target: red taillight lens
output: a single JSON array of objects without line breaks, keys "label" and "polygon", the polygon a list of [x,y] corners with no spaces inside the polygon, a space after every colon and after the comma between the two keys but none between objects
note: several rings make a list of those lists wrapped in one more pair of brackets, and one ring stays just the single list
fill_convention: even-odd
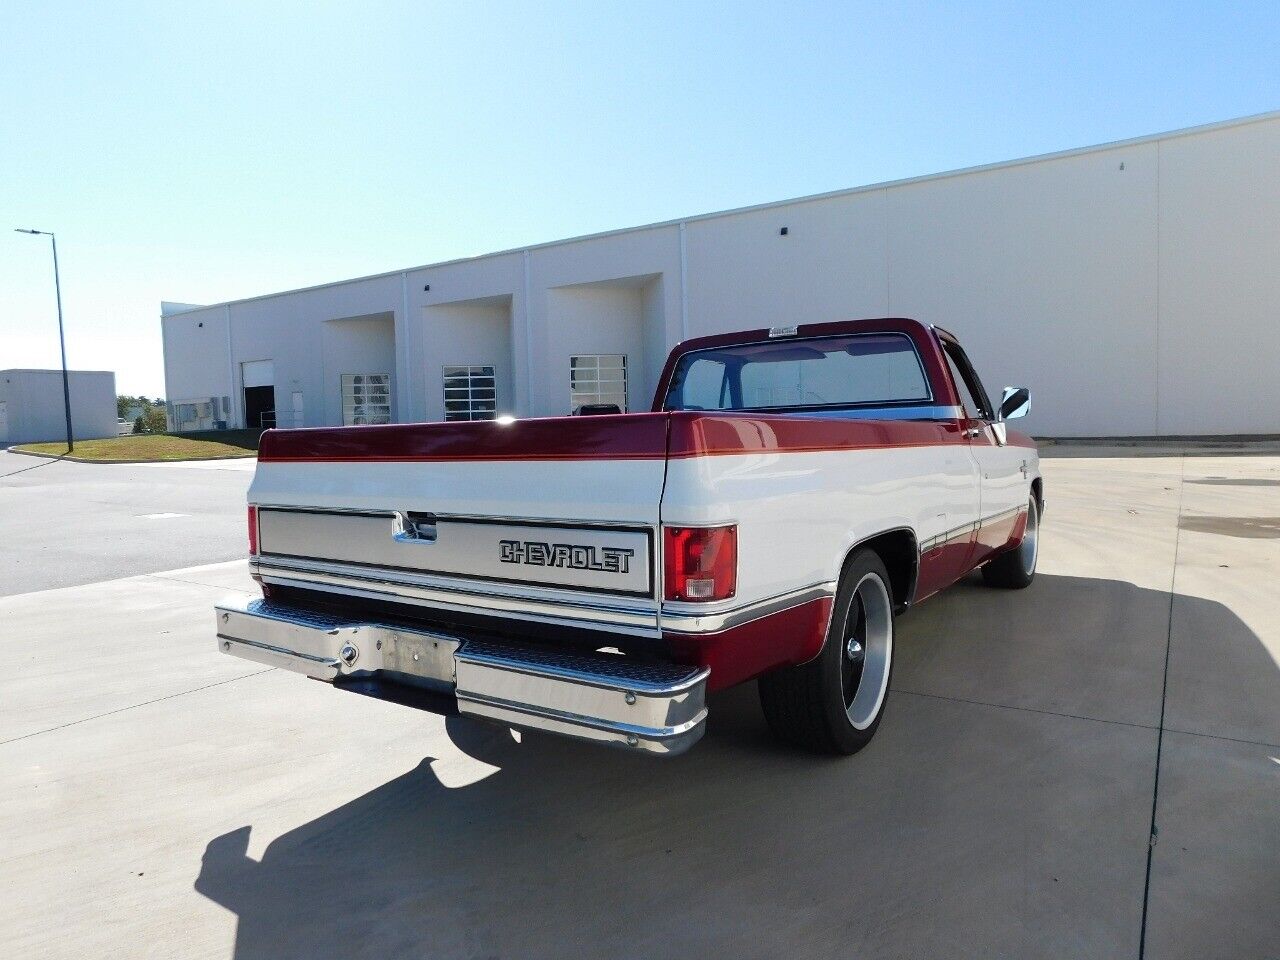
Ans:
[{"label": "red taillight lens", "polygon": [[665,585],[665,598],[671,600],[707,602],[733,597],[736,589],[736,526],[699,528],[664,527]]},{"label": "red taillight lens", "polygon": [[259,554],[258,545],[258,506],[250,505],[247,512],[247,522],[249,549],[249,555],[254,556]]}]

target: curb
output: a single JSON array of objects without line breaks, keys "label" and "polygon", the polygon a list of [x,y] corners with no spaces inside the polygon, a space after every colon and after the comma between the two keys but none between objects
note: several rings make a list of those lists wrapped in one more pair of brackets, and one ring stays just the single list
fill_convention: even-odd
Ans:
[{"label": "curb", "polygon": [[8,453],[44,459],[95,465],[161,464],[226,461],[235,460],[256,459],[257,453],[238,456],[200,457],[171,460],[142,459],[114,460],[89,459],[65,455],[54,455],[22,450],[13,447],[3,448]]}]

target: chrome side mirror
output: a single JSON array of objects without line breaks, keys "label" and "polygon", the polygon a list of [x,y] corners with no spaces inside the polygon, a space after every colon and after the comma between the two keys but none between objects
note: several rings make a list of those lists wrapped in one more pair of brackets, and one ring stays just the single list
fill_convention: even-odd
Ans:
[{"label": "chrome side mirror", "polygon": [[1025,417],[1030,411],[1031,406],[1029,390],[1025,387],[1006,387],[1003,391],[998,413],[998,421],[1005,421]]}]

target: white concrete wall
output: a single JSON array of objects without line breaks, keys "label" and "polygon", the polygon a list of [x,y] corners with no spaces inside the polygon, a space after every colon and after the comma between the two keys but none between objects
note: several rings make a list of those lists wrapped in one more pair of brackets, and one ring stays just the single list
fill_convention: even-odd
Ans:
[{"label": "white concrete wall", "polygon": [[[66,440],[65,405],[61,370],[0,370],[0,399],[6,406],[7,436],[0,436],[0,443],[10,444]],[[107,371],[69,371],[69,389],[71,405],[73,438],[77,441],[117,436],[116,395],[114,373]]]},{"label": "white concrete wall", "polygon": [[[391,376],[393,422],[398,419],[398,404],[395,394],[396,354],[394,312],[365,317],[327,320],[321,323],[323,360],[322,395],[307,398],[304,390],[304,412],[309,404],[322,405],[324,423],[342,424],[341,378],[343,374],[387,374]],[[279,411],[292,410],[292,391],[283,391],[277,386],[277,407]],[[276,419],[281,426],[287,425],[283,414]]]},{"label": "white concrete wall", "polygon": [[550,407],[547,413],[563,415],[571,413],[570,390],[571,358],[576,355],[621,355],[626,357],[627,379],[627,412],[648,409],[656,376],[650,373],[646,345],[645,280],[627,283],[611,282],[562,286],[548,291],[548,334],[545,357],[549,366],[546,388]]},{"label": "white concrete wall", "polygon": [[1156,151],[1152,144],[901,187],[886,193],[889,259],[888,312],[946,326],[963,342],[991,395],[1006,385],[1029,385],[1033,395],[1032,414],[1025,422],[1031,433],[1054,435],[1150,435],[1158,432],[1155,398],[1156,290]]},{"label": "white concrete wall", "polygon": [[1160,142],[1159,147],[1160,177],[1159,212],[1160,251],[1158,344],[1151,356],[1158,369],[1158,416],[1160,433],[1280,433],[1280,120]]},{"label": "white concrete wall", "polygon": [[[626,353],[629,358],[629,408],[648,409],[657,375],[669,347],[681,339],[679,227],[673,226],[645,228],[586,240],[533,249],[529,256],[531,301],[528,323],[534,334],[530,365],[533,394],[529,409],[540,416],[570,413],[569,355],[595,353]],[[646,336],[646,317],[650,329],[661,332],[663,357],[646,347],[660,335]],[[651,290],[641,291],[666,276],[675,282],[658,284]],[[587,285],[598,285],[594,294]],[[650,299],[646,309],[645,291]]]},{"label": "white concrete wall", "polygon": [[514,374],[515,367],[512,331],[512,295],[428,306],[423,308],[422,333],[424,350],[419,379],[425,395],[426,420],[444,420],[443,371],[445,366],[467,365],[493,366],[496,380],[496,409],[499,414],[514,414],[517,408]]},{"label": "white concrete wall", "polygon": [[276,363],[278,404],[295,388],[306,391],[308,424],[336,422],[337,385],[324,372],[331,364],[323,323],[373,313],[393,316],[397,415],[403,421],[442,417],[440,367],[451,362],[497,362],[501,397],[522,416],[568,413],[568,356],[579,353],[624,353],[628,356],[630,409],[645,409],[667,350],[688,336],[755,327],[879,316],[910,316],[949,328],[964,341],[993,396],[1005,385],[1030,385],[1034,404],[1026,428],[1041,435],[1082,436],[1212,433],[1280,433],[1280,322],[1280,114],[1123,144],[590,237],[193,311],[165,319],[166,367],[171,396],[230,393],[239,414],[238,362],[271,358]]},{"label": "white concrete wall", "polygon": [[170,402],[201,398],[229,396],[234,394],[232,370],[234,365],[229,354],[228,307],[213,306],[162,318],[166,390],[165,399]]}]

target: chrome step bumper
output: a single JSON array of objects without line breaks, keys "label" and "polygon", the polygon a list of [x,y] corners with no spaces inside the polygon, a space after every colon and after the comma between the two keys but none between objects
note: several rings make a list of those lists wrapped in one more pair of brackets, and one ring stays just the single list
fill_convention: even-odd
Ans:
[{"label": "chrome step bumper", "polygon": [[582,740],[670,755],[686,751],[704,733],[706,668],[636,659],[600,652],[580,653],[529,644],[461,638],[425,630],[319,614],[311,610],[265,600],[225,602],[215,608],[219,649],[225,653],[341,685],[345,679],[370,678],[453,694],[459,712],[513,726],[548,731]]}]

